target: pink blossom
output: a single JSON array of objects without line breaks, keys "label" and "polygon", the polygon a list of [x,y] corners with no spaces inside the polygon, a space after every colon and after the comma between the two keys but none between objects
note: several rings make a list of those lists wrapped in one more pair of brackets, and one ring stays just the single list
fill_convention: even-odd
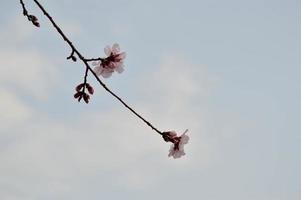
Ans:
[{"label": "pink blossom", "polygon": [[104,49],[104,51],[107,57],[101,60],[102,61],[93,62],[92,65],[97,66],[94,68],[94,72],[95,72],[97,76],[102,76],[105,78],[109,78],[112,74],[115,71],[119,73],[121,73],[124,71],[124,67],[123,62],[126,56],[126,53],[124,52],[120,52],[120,48],[118,44],[114,43],[112,47],[108,46],[107,45]]},{"label": "pink blossom", "polygon": [[184,145],[188,143],[190,137],[185,134],[189,131],[186,129],[184,133],[180,136],[178,137],[176,132],[174,131],[164,132],[164,133],[163,137],[165,141],[173,143],[170,148],[168,156],[170,157],[171,156],[176,159],[176,158],[180,158],[180,157],[185,155],[184,149]]}]

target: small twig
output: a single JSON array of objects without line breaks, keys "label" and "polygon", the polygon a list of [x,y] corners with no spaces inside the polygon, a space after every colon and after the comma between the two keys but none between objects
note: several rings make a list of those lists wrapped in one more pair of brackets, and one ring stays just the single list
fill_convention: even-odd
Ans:
[{"label": "small twig", "polygon": [[104,61],[104,59],[99,57],[100,58],[95,58],[85,59],[86,62],[97,61]]},{"label": "small twig", "polygon": [[[86,67],[85,75],[84,80],[84,84],[86,84],[87,79],[88,71],[90,71],[102,87],[113,96],[120,102],[135,115],[139,118],[151,128],[159,134],[163,136],[165,132],[161,132],[148,121],[139,114],[132,108],[126,103],[116,94],[107,87],[100,79],[92,69],[89,65],[88,62],[93,61],[103,61],[103,59],[102,58],[98,58],[86,59],[85,58],[76,48],[63,32],[59,26],[55,23],[53,19],[40,3],[36,0],[33,0],[41,10],[45,16],[49,19],[52,24],[57,31],[62,37],[70,47],[72,51],[70,56],[68,57],[72,58],[73,54],[76,54],[81,61],[82,59],[82,61]],[[23,8],[23,14],[26,15],[27,13],[27,9],[26,11],[25,6],[22,0],[20,0],[21,4]]]},{"label": "small twig", "polygon": [[76,57],[74,55],[74,50],[72,48],[72,51],[68,57],[67,56],[67,60],[70,59],[72,59],[75,63],[76,61]]},{"label": "small twig", "polygon": [[23,11],[23,15],[28,17],[28,12],[23,1],[24,0],[20,0],[20,5],[21,3]]},{"label": "small twig", "polygon": [[29,14],[28,13],[28,12],[23,1],[24,0],[20,0],[20,4],[22,5],[23,11],[23,15],[26,16],[29,21],[32,22],[33,25],[37,27],[40,27],[40,25],[38,21],[38,18],[36,16]]},{"label": "small twig", "polygon": [[[88,84],[87,83],[87,78],[89,70],[89,69],[90,68],[86,67],[84,79],[84,85]],[[85,87],[83,87],[83,92],[85,92]]]}]

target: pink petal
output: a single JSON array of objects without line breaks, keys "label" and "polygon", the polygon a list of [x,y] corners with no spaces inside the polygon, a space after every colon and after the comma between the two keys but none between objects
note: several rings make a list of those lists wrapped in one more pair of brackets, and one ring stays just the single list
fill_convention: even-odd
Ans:
[{"label": "pink petal", "polygon": [[177,136],[176,132],[174,131],[170,131],[169,134],[172,138],[173,137]]},{"label": "pink petal", "polygon": [[112,51],[110,47],[111,46],[106,46],[104,49],[105,54],[108,56],[110,56]]},{"label": "pink petal", "polygon": [[100,61],[93,61],[92,64],[92,66],[96,66],[100,64]]},{"label": "pink petal", "polygon": [[175,159],[180,158],[180,157],[185,155],[185,152],[182,150],[176,150],[174,149],[174,145],[172,145],[169,151],[169,152],[168,156],[171,157],[171,156]]},{"label": "pink petal", "polygon": [[124,70],[124,66],[121,62],[115,69],[118,73],[122,73]]},{"label": "pink petal", "polygon": [[111,77],[112,73],[103,72],[101,75],[105,78],[107,78]]},{"label": "pink petal", "polygon": [[170,147],[169,154],[168,155],[169,157],[174,155],[175,151],[174,149],[174,145],[172,144]]},{"label": "pink petal", "polygon": [[180,144],[187,144],[190,138],[188,137],[190,136],[185,135],[188,131],[188,129],[186,129],[182,135],[179,137],[181,137]]},{"label": "pink petal", "polygon": [[113,71],[111,69],[107,69],[105,67],[101,74],[104,78],[108,78],[112,75]]},{"label": "pink petal", "polygon": [[180,157],[185,155],[184,151],[177,151],[174,156],[175,160],[176,158],[180,158]]},{"label": "pink petal", "polygon": [[123,67],[123,63],[121,62],[115,62],[115,69],[114,67],[115,70],[121,66],[122,67]]},{"label": "pink petal", "polygon": [[183,144],[187,144],[189,140],[189,136],[185,135],[182,135],[181,138],[180,143]]},{"label": "pink petal", "polygon": [[113,70],[116,68],[117,64],[116,62],[110,62],[108,65],[109,68]]},{"label": "pink petal", "polygon": [[101,75],[102,71],[103,71],[103,67],[100,65],[101,66],[96,66],[93,70],[97,76]]},{"label": "pink petal", "polygon": [[126,52],[123,52],[118,55],[118,59],[122,60],[126,58]]},{"label": "pink petal", "polygon": [[115,44],[114,43],[112,47],[112,51],[115,55],[116,54],[120,51],[120,48],[118,44],[116,43]]},{"label": "pink petal", "polygon": [[184,152],[184,144],[179,144],[179,150]]}]

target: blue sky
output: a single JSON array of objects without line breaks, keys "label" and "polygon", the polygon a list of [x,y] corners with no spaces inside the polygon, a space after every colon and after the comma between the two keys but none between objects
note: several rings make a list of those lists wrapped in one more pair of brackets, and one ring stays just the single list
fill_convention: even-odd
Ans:
[{"label": "blue sky", "polygon": [[175,130],[180,133],[188,127],[191,140],[185,149],[187,156],[176,160],[167,157],[169,145],[109,95],[90,76],[89,81],[97,90],[88,105],[78,103],[73,99],[74,87],[83,80],[84,66],[79,62],[73,63],[65,59],[71,51],[32,2],[26,1],[28,10],[40,19],[41,28],[35,28],[24,18],[18,1],[3,1],[0,22],[0,175],[0,199],[6,200],[75,199],[146,199],[267,200],[296,200],[301,198],[300,120],[301,106],[300,56],[301,50],[300,1],[233,1],[198,1],[158,0],[148,1],[129,0],[109,1],[62,1],[40,1],[86,58],[104,56],[103,47],[117,42],[127,54],[124,72],[103,81],[139,112],[161,130]]}]

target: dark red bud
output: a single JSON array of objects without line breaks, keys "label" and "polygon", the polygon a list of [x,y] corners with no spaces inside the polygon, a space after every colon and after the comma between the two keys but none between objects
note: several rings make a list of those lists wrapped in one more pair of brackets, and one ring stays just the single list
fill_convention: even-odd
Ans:
[{"label": "dark red bud", "polygon": [[176,137],[172,136],[170,131],[166,131],[168,132],[163,132],[162,135],[163,139],[167,142],[169,142],[176,143],[179,139],[179,137]]},{"label": "dark red bud", "polygon": [[82,92],[78,92],[74,94],[74,98],[76,99],[80,97],[81,95],[82,97]]},{"label": "dark red bud", "polygon": [[35,21],[32,21],[33,25],[37,26],[35,27],[40,27],[40,26],[39,22]]},{"label": "dark red bud", "polygon": [[29,15],[29,19],[32,21],[38,21],[38,18],[37,17],[33,15]]},{"label": "dark red bud", "polygon": [[72,61],[76,62],[76,60],[77,60],[75,56],[71,56]]},{"label": "dark red bud", "polygon": [[75,89],[78,93],[82,88],[83,88],[84,84],[85,83],[82,83],[78,85]]},{"label": "dark red bud", "polygon": [[94,89],[91,85],[87,83],[86,87],[87,87],[89,93],[92,95],[94,94]]},{"label": "dark red bud", "polygon": [[84,101],[88,104],[89,102],[90,96],[88,94],[84,93],[83,96]]},{"label": "dark red bud", "polygon": [[169,142],[170,140],[169,136],[166,134],[164,134],[165,132],[162,133],[165,135],[162,136],[164,140],[164,141]]}]

